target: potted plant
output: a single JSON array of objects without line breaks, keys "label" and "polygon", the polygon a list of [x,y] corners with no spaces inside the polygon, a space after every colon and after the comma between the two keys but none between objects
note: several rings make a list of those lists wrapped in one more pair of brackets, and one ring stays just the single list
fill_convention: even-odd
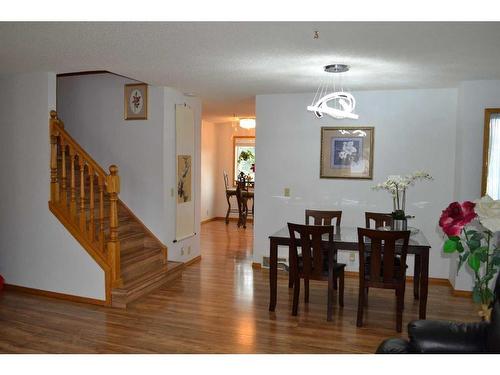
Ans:
[{"label": "potted plant", "polygon": [[485,320],[489,320],[490,304],[495,296],[490,288],[490,282],[497,274],[500,268],[500,249],[496,237],[496,233],[500,232],[500,200],[494,200],[487,195],[474,202],[466,201],[462,203],[453,202],[443,211],[439,221],[439,225],[448,238],[444,243],[443,248],[444,253],[459,253],[457,274],[465,262],[474,274],[474,282],[472,297],[475,302],[481,305],[480,314]]},{"label": "potted plant", "polygon": [[414,185],[417,180],[432,180],[432,176],[428,173],[424,171],[417,171],[411,174],[405,176],[397,175],[391,175],[382,183],[380,183],[372,187],[375,190],[386,190],[391,193],[393,200],[393,210],[392,214],[393,222],[393,229],[398,230],[407,230],[406,219],[412,216],[407,216],[405,212],[406,196],[406,191],[409,186]]}]

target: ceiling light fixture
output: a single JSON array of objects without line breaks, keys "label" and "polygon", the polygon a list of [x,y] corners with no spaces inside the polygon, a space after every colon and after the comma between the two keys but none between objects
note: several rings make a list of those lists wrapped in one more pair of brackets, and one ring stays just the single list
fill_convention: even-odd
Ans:
[{"label": "ceiling light fixture", "polygon": [[256,124],[256,120],[251,118],[243,118],[239,119],[239,126],[242,128],[247,129],[251,129],[255,128]]},{"label": "ceiling light fixture", "polygon": [[[339,81],[338,88],[334,77],[330,80],[326,79],[320,84],[316,93],[310,106],[307,107],[307,110],[315,113],[318,118],[322,118],[324,114],[326,114],[336,119],[342,119],[347,118],[352,119],[356,119],[360,118],[357,114],[353,113],[356,103],[355,99],[352,94],[344,91],[342,84],[341,75],[339,75]],[[324,67],[324,71],[328,73],[343,73],[349,71],[349,66],[344,64],[332,64]],[[332,101],[333,107],[327,104]]]}]

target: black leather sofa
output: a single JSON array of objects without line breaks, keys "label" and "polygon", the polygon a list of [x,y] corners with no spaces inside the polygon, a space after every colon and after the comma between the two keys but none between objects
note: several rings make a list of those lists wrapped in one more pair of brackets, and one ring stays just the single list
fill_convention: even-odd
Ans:
[{"label": "black leather sofa", "polygon": [[388,339],[381,343],[376,352],[378,354],[404,354],[411,353],[430,354],[434,353],[438,354],[451,353],[500,353],[500,277],[497,277],[494,293],[495,299],[492,304],[491,322],[457,323],[446,321],[420,320],[410,322],[408,325],[408,332],[409,340],[394,338]]}]

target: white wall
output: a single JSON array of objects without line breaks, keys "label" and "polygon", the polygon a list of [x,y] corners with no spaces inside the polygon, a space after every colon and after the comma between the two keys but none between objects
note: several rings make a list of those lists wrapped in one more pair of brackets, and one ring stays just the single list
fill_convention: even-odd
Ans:
[{"label": "white wall", "polygon": [[217,141],[216,124],[206,121],[202,121],[201,150],[201,221],[202,221],[216,217],[215,210],[216,205],[215,201],[216,197],[216,189],[220,189],[220,183],[217,184],[218,169],[217,166],[218,161],[217,156]]},{"label": "white wall", "polygon": [[[145,224],[169,249],[169,260],[186,261],[200,254],[199,234],[200,210],[201,103],[199,99],[186,97],[181,93],[171,88],[148,86],[148,120],[124,120],[124,85],[134,81],[111,74],[98,74],[58,78],[58,111],[68,131],[89,153],[101,166],[106,167],[113,163],[119,166],[121,181],[121,190],[120,197]],[[175,195],[171,192],[176,190],[175,139],[175,104],[182,104],[186,102],[194,109],[195,125],[194,186],[196,236],[174,244],[175,234]],[[180,253],[185,246],[184,256]]]},{"label": "white wall", "polygon": [[[167,245],[169,249],[169,260],[181,261],[185,262],[199,255],[200,255],[200,229],[201,177],[201,101],[197,98],[191,97],[187,97],[178,91],[171,88],[163,88],[165,97],[164,102],[164,112],[165,118],[163,136],[163,167],[165,172],[163,176],[164,196],[164,209],[166,213],[166,227]],[[195,147],[194,145],[195,153],[193,157],[194,200],[195,212],[195,236],[183,240],[176,243],[172,242],[175,238],[176,172],[175,135],[175,105],[185,103],[193,109],[195,122],[194,129]]]},{"label": "white wall", "polygon": [[124,85],[135,81],[111,74],[98,74],[65,77],[58,78],[57,93],[57,108],[59,116],[64,122],[66,130],[107,172],[110,164],[116,164],[119,168],[121,183],[120,197],[129,207],[162,242],[167,243],[165,224],[166,216],[163,207],[163,163],[162,158],[164,122],[164,88],[148,86],[148,120],[124,120]]},{"label": "white wall", "polygon": [[0,76],[0,111],[2,115],[0,125],[0,171],[3,177],[0,187],[0,271],[7,283],[16,285],[97,299],[105,300],[105,288],[104,273],[94,261],[48,209],[49,191],[49,162],[50,156],[48,123],[49,111],[55,108],[56,78],[53,73],[33,73],[5,76]]},{"label": "white wall", "polygon": [[[474,200],[480,197],[481,189],[483,146],[484,112],[486,108],[500,108],[500,81],[496,80],[489,81],[462,81],[458,88],[457,123],[455,178],[455,196],[457,201]],[[456,262],[452,262],[450,269],[450,279],[455,288],[461,290],[471,290],[472,280],[472,273],[465,266],[456,277]]]},{"label": "white wall", "polygon": [[[364,211],[392,211],[392,201],[388,193],[370,189],[374,184],[383,181],[389,174],[405,174],[421,169],[427,170],[436,179],[431,182],[424,182],[410,188],[407,199],[407,213],[417,216],[410,224],[421,229],[432,245],[430,260],[430,277],[449,277],[449,259],[443,255],[442,246],[443,240],[437,225],[441,210],[453,200],[455,172],[455,146],[457,95],[457,89],[435,89],[430,90],[365,91],[353,93],[357,100],[356,112],[360,115],[360,120],[336,120],[329,118],[318,119],[305,109],[314,94],[258,95],[256,101],[256,115],[258,123],[256,130],[256,211],[254,241],[254,261],[261,263],[263,256],[267,256],[269,251],[268,236],[285,225],[287,221],[302,223],[305,208],[338,209],[343,210],[342,224],[348,226],[364,226]],[[363,125],[375,127],[374,161],[373,180],[319,179],[320,145],[320,127],[338,125]],[[339,255],[351,270],[357,270],[357,262],[349,265],[347,252]],[[291,188],[291,198],[283,198],[283,187]],[[288,252],[281,248],[279,256],[286,256]],[[412,258],[408,272],[412,274]]]}]

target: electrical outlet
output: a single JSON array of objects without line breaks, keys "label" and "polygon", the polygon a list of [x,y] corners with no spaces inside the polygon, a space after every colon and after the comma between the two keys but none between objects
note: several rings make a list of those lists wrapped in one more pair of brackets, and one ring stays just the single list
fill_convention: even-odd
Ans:
[{"label": "electrical outlet", "polygon": [[290,188],[286,187],[284,189],[284,197],[290,197]]},{"label": "electrical outlet", "polygon": [[353,261],[354,263],[356,258],[355,256],[355,252],[350,252],[349,257],[349,262],[353,263]]},{"label": "electrical outlet", "polygon": [[181,247],[181,256],[184,256],[184,247]]},{"label": "electrical outlet", "polygon": [[174,190],[175,189],[171,188],[171,192],[169,193],[171,193],[171,197],[174,197]]},{"label": "electrical outlet", "polygon": [[191,246],[188,246],[188,250],[187,253],[190,254],[191,252]]}]

